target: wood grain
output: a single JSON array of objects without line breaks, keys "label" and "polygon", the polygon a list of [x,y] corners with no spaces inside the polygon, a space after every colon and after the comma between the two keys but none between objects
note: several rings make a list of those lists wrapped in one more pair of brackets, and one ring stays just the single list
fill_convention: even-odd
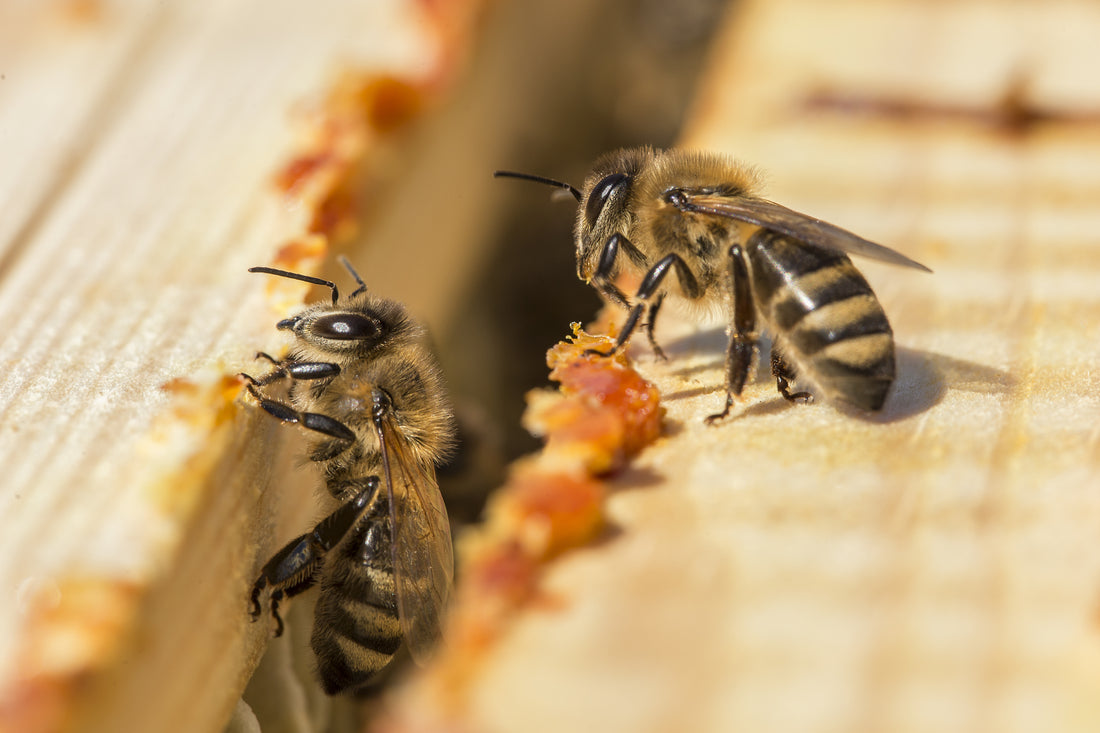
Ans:
[{"label": "wood grain", "polygon": [[730,152],[766,171],[768,197],[883,242],[932,267],[934,275],[859,262],[891,318],[898,344],[899,376],[883,413],[869,418],[823,404],[788,406],[761,367],[731,419],[715,428],[701,422],[722,404],[723,326],[664,315],[658,336],[671,359],[663,364],[635,343],[636,367],[661,389],[666,433],[615,480],[607,511],[615,529],[603,542],[552,562],[540,586],[546,602],[529,604],[484,656],[457,711],[426,712],[424,696],[401,697],[384,728],[555,731],[1093,731],[1100,725],[1100,541],[1100,287],[1100,227],[1100,92],[1091,73],[1100,63],[1100,12],[1091,3],[750,0],[738,4],[718,42],[682,144]]},{"label": "wood grain", "polygon": [[[224,725],[266,641],[267,629],[247,621],[245,602],[256,556],[269,551],[271,525],[299,512],[309,521],[309,492],[259,492],[273,475],[294,476],[292,466],[277,467],[278,430],[236,403],[240,385],[231,375],[251,366],[255,349],[278,347],[271,324],[305,295],[304,287],[268,292],[262,279],[244,272],[248,266],[272,262],[279,247],[305,233],[311,211],[277,194],[272,177],[296,149],[294,118],[346,67],[413,80],[433,72],[444,50],[414,3],[267,2],[167,3],[139,1],[4,3],[0,11],[0,196],[5,204],[0,230],[0,333],[5,368],[0,376],[1,459],[5,468],[0,501],[0,715],[1,730],[212,730]],[[373,148],[359,153],[357,168],[375,167]]]}]

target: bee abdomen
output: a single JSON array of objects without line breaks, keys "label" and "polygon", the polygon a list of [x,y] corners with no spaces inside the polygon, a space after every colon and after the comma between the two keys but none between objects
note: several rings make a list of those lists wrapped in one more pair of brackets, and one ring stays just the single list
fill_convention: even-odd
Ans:
[{"label": "bee abdomen", "polygon": [[881,306],[867,282],[846,255],[770,232],[760,232],[750,240],[754,293],[765,317],[774,327],[787,355],[830,397],[869,411],[880,410],[895,376],[894,346],[891,327]]},{"label": "bee abdomen", "polygon": [[318,672],[326,693],[334,694],[368,684],[374,676],[387,667],[402,644],[403,636],[398,617],[392,572],[358,565],[344,568],[329,582],[322,582],[322,592],[318,595],[311,645],[318,661]]},{"label": "bee abdomen", "polygon": [[882,408],[895,376],[894,344],[891,333],[878,333],[849,339],[838,343],[809,358],[808,369],[819,384],[831,397],[868,411],[876,411]]},{"label": "bee abdomen", "polygon": [[788,343],[803,355],[809,357],[819,355],[823,358],[828,358],[828,354],[835,352],[837,357],[847,361],[843,355],[852,351],[850,342],[857,340],[863,344],[862,337],[892,333],[883,311],[873,293],[849,297],[843,300],[824,303],[813,309],[788,329],[787,336]]}]

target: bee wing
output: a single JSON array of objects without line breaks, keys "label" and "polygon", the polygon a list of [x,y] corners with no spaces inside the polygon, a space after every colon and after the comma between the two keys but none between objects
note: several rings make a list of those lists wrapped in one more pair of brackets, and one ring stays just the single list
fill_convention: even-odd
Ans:
[{"label": "bee wing", "polygon": [[430,464],[425,466],[415,459],[407,440],[395,424],[391,412],[375,423],[382,450],[384,480],[388,492],[391,522],[394,579],[400,624],[413,659],[419,663],[425,662],[439,642],[441,614],[450,596],[454,565],[448,515],[437,485],[434,469]]},{"label": "bee wing", "polygon": [[844,229],[764,199],[707,194],[697,195],[682,190],[674,192],[669,201],[682,210],[730,218],[758,225],[766,229],[784,234],[807,243],[895,265],[909,267],[930,272],[929,268],[893,250],[860,237]]}]

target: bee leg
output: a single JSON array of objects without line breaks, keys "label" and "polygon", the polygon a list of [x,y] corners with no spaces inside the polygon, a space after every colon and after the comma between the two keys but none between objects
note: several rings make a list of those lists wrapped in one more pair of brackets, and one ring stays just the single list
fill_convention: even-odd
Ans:
[{"label": "bee leg", "polygon": [[[702,294],[693,272],[677,254],[669,254],[652,266],[643,279],[635,296],[636,302],[632,308],[614,346],[607,352],[591,349],[584,352],[605,356],[610,356],[619,351],[629,339],[637,325],[643,311],[654,308],[652,301],[660,302],[662,295],[657,290],[670,270],[674,269],[685,295],[689,298],[695,298]],[[647,324],[647,329],[653,327]]]},{"label": "bee leg", "polygon": [[648,342],[657,357],[662,360],[667,360],[667,357],[657,342],[654,335],[654,330],[656,318],[664,298],[663,293],[656,298],[656,300],[649,306],[645,324],[645,330]]},{"label": "bee leg", "polygon": [[242,372],[237,375],[247,380],[252,386],[264,386],[287,376],[286,372],[283,367],[283,363],[278,359],[263,351],[260,351],[255,354],[255,358],[266,360],[276,367],[275,370],[257,379],[246,373]]},{"label": "bee leg", "polygon": [[624,237],[617,233],[608,238],[601,252],[599,261],[592,277],[592,283],[599,293],[608,300],[626,309],[630,309],[631,305],[627,298],[613,282],[615,274],[615,267],[621,247],[633,259],[638,250]]},{"label": "bee leg", "polygon": [[713,424],[728,416],[734,403],[734,398],[742,393],[756,351],[755,322],[755,311],[744,252],[738,243],[729,248],[731,284],[730,323],[728,328],[729,338],[726,356],[726,400],[722,411],[704,418],[707,424]]},{"label": "bee leg", "polygon": [[267,413],[284,422],[296,423],[307,429],[324,434],[335,439],[337,443],[332,447],[326,450],[326,459],[335,456],[355,442],[356,434],[349,428],[342,423],[330,417],[319,413],[299,412],[289,405],[263,396],[254,384],[249,384],[248,389],[250,393]]},{"label": "bee leg", "polygon": [[792,366],[783,359],[781,354],[773,346],[770,358],[772,375],[776,378],[777,388],[780,393],[787,401],[809,403],[813,401],[813,394],[805,391],[794,393],[790,392],[790,381],[795,380],[796,374]]},{"label": "bee leg", "polygon": [[307,590],[315,584],[326,554],[341,540],[362,516],[375,495],[380,484],[378,477],[369,477],[352,500],[343,504],[317,524],[312,531],[295,538],[272,556],[262,569],[259,577],[254,584],[250,596],[250,614],[253,621],[257,621],[263,610],[259,599],[262,592],[269,586],[273,588],[270,607],[272,615],[276,622],[276,638],[283,633],[284,626],[278,610],[281,601],[295,596]]},{"label": "bee leg", "polygon": [[337,364],[325,362],[284,362],[282,367],[291,379],[300,380],[316,380],[334,377],[340,373],[340,368]]},{"label": "bee leg", "polygon": [[245,379],[252,385],[258,387],[265,386],[276,381],[286,378],[297,380],[318,380],[337,376],[341,371],[337,364],[322,362],[280,362],[264,352],[257,352],[257,358],[263,358],[275,365],[276,369],[260,378],[255,378],[245,373],[240,373],[241,377]]},{"label": "bee leg", "polygon": [[284,630],[284,624],[279,612],[280,603],[285,598],[290,598],[312,587],[316,581],[316,576],[321,567],[320,558],[311,558],[312,553],[309,544],[310,535],[304,535],[293,540],[272,557],[263,568],[259,577],[254,584],[250,596],[250,615],[253,622],[257,621],[263,612],[259,597],[269,585],[273,588],[270,600],[270,612],[276,623],[275,637],[281,636]]}]

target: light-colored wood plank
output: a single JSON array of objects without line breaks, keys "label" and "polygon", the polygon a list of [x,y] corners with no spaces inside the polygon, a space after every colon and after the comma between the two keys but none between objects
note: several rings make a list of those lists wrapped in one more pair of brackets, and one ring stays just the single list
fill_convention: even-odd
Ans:
[{"label": "light-colored wood plank", "polygon": [[384,730],[585,731],[1092,731],[1100,727],[1100,642],[1096,606],[1100,593],[1100,384],[1100,236],[1095,225],[1100,176],[1100,89],[1094,82],[1100,14],[1090,2],[758,2],[742,2],[719,41],[683,144],[730,152],[766,171],[768,197],[879,240],[931,266],[933,275],[860,262],[891,318],[899,347],[899,377],[883,414],[865,419],[824,404],[787,406],[762,368],[746,390],[739,415],[714,428],[701,419],[721,406],[723,328],[665,315],[658,335],[672,359],[657,363],[641,343],[633,346],[638,368],[664,395],[666,434],[614,481],[606,513],[616,531],[600,544],[569,553],[547,567],[537,595],[480,654],[457,690],[457,706],[432,708],[432,671],[397,698]]},{"label": "light-colored wood plank", "polygon": [[[301,285],[276,290],[245,268],[274,261],[277,249],[306,232],[311,206],[279,195],[271,182],[278,168],[296,152],[294,112],[319,97],[342,69],[416,81],[439,75],[444,46],[415,2],[313,3],[234,1],[213,3],[98,2],[3,4],[0,25],[1,192],[6,212],[0,227],[0,312],[5,369],[0,377],[4,477],[0,494],[0,730],[210,730],[224,725],[266,640],[267,629],[247,623],[246,600],[256,555],[274,544],[269,525],[297,512],[309,520],[309,494],[259,493],[273,473],[295,474],[289,464],[278,467],[276,428],[235,403],[240,386],[229,375],[252,366],[256,348],[277,348],[272,322],[306,294]],[[373,167],[378,140],[370,140],[351,163],[352,173]]]}]

